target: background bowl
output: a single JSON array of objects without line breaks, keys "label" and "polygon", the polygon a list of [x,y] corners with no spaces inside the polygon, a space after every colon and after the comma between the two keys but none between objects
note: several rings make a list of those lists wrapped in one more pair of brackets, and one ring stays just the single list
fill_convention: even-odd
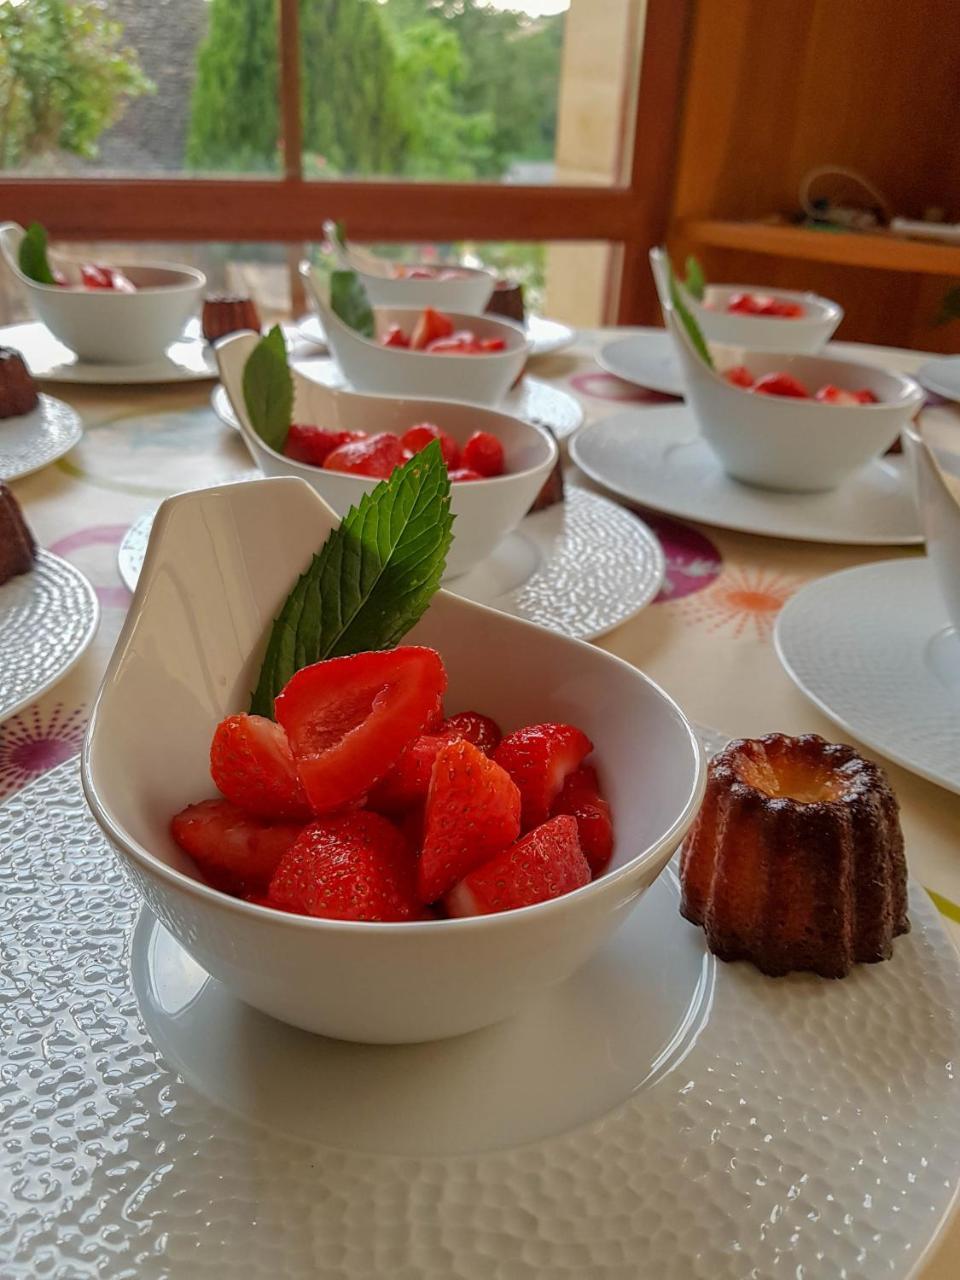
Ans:
[{"label": "background bowl", "polygon": [[835,489],[849,474],[885,452],[923,402],[924,392],[912,379],[867,365],[815,356],[739,352],[734,363],[743,363],[757,378],[768,372],[783,371],[794,375],[813,391],[828,383],[847,390],[870,389],[881,403],[847,406],[759,394],[728,383],[719,372],[708,367],[697,355],[671,307],[664,312],[682,367],[688,403],[702,433],[728,474],[741,481],[783,491],[811,492]]},{"label": "background bowl", "polygon": [[481,707],[509,730],[532,720],[572,720],[592,736],[604,784],[613,806],[617,836],[612,870],[566,897],[493,917],[397,924],[326,921],[284,914],[230,898],[200,883],[193,866],[168,835],[170,816],[186,804],[213,793],[207,768],[210,736],[220,717],[247,706],[269,627],[290,588],[337,520],[308,484],[286,477],[182,494],[165,502],[158,511],[137,591],[96,702],[83,749],[82,778],[89,805],[147,905],[195,960],[241,999],[285,1022],[337,1038],[376,1042],[411,1042],[455,1035],[507,1018],[539,991],[566,978],[603,943],[666,864],[693,819],[702,797],[705,770],[697,740],[676,705],[643,674],[598,648],[565,638],[441,592],[408,640],[438,647],[449,673],[448,710]]},{"label": "background bowl", "polygon": [[905,446],[914,470],[919,511],[929,557],[952,625],[960,635],[960,428],[954,423],[927,422],[921,427],[916,423],[909,424],[904,432]]},{"label": "background bowl", "polygon": [[[386,431],[399,435],[418,422],[434,422],[462,446],[476,430],[488,431],[504,443],[508,475],[479,481],[453,484],[451,506],[456,519],[445,580],[466,572],[490,554],[501,540],[523,519],[557,460],[558,448],[551,434],[542,428],[493,409],[447,401],[381,397],[334,390],[314,382],[292,369],[295,390],[294,421],[340,430]],[[326,470],[290,459],[267,446],[250,424],[242,391],[243,368],[260,335],[243,333],[224,338],[215,346],[222,379],[252,458],[266,476],[295,475],[307,481],[341,517],[378,483],[376,479]]]},{"label": "background bowl", "polygon": [[[461,266],[455,263],[443,264],[419,262],[401,264],[406,269],[417,268],[432,271],[448,268],[459,273],[456,277],[446,279],[397,277],[391,274],[372,273],[347,260],[343,265],[357,273],[363,283],[372,306],[419,308],[429,306],[437,309],[475,315],[482,314],[491,296],[495,282],[495,276],[486,270]],[[305,274],[314,270],[309,263],[303,263],[300,271]],[[395,264],[384,263],[389,272]]]},{"label": "background bowl", "polygon": [[134,293],[40,284],[21,274],[18,264],[19,245],[24,233],[19,225],[10,222],[0,227],[0,245],[8,265],[27,292],[35,314],[61,342],[81,359],[92,363],[139,364],[157,360],[169,345],[180,337],[188,319],[197,312],[206,283],[205,273],[187,266],[163,263],[129,264],[111,261],[111,265],[122,271],[138,288]]},{"label": "background bowl", "polygon": [[[771,351],[795,353],[812,353],[820,350],[832,336],[843,318],[843,309],[836,303],[813,294],[736,285],[708,285],[703,304],[685,294],[685,299],[707,339],[729,345],[746,347],[752,351]],[[805,309],[806,315],[796,318],[776,318],[729,313],[722,309],[733,295],[742,292],[763,294],[780,300],[800,303]]]}]

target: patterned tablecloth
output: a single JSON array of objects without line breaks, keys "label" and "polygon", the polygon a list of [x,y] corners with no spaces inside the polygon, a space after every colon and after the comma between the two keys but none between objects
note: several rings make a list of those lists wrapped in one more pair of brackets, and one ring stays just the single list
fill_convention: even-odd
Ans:
[{"label": "patterned tablecloth", "polygon": [[[61,462],[13,485],[41,544],[80,567],[95,585],[103,613],[96,641],[73,671],[43,698],[0,724],[0,800],[79,750],[90,706],[131,597],[117,574],[117,548],[129,524],[172,492],[237,477],[252,465],[239,435],[221,424],[209,406],[210,382],[160,387],[87,387],[60,385],[44,388],[74,405],[85,418],[85,436]],[[668,565],[667,581],[656,603],[598,643],[646,671],[678,700],[691,719],[733,735],[814,731],[831,738],[844,737],[793,685],[781,668],[771,643],[776,614],[798,588],[824,574],[871,561],[922,553],[918,550],[820,545],[765,538],[707,528],[647,513],[646,517],[663,543]],[[900,799],[912,873],[929,891],[960,941],[960,798],[892,764],[886,765]],[[579,396],[589,423],[628,407],[641,413],[664,400],[600,371],[592,357],[610,333],[584,332],[573,349],[536,360],[530,372]],[[958,1218],[921,1274],[924,1280],[947,1280],[960,1274],[960,1222]],[[921,357],[904,351],[900,365],[907,370]]]}]

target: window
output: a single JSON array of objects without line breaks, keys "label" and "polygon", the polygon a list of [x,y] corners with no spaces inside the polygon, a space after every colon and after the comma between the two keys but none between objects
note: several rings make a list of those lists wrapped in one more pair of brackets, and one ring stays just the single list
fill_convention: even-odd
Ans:
[{"label": "window", "polygon": [[[618,317],[640,316],[646,245],[663,233],[688,0],[159,0],[0,0],[0,150],[0,189],[5,213],[23,222],[38,218],[56,237],[250,244],[235,260],[256,257],[255,245],[281,241],[291,248],[260,251],[262,259],[288,268],[330,215],[345,220],[352,238],[391,242],[540,244],[540,288],[579,250],[546,251],[546,242],[603,241],[589,251],[593,274],[620,266]],[[566,289],[565,318],[583,323],[599,320],[598,299],[616,297],[608,282],[577,299]],[[529,251],[518,248],[516,263],[497,256],[508,271],[527,272]]]}]

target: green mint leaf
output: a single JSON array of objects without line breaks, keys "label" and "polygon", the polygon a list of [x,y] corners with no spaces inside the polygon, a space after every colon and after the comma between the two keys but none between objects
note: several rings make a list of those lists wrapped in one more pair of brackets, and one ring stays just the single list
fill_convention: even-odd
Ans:
[{"label": "green mint leaf", "polygon": [[348,327],[371,339],[375,333],[374,316],[364,287],[357,274],[351,271],[335,270],[330,275],[330,304],[333,311]]},{"label": "green mint leaf", "polygon": [[47,233],[44,227],[37,222],[33,222],[25,233],[19,247],[18,264],[22,274],[39,283],[51,285],[56,283],[47,255]]},{"label": "green mint leaf", "polygon": [[346,250],[347,246],[346,224],[343,220],[334,222],[333,226],[334,238],[336,243],[341,249]]},{"label": "green mint leaf", "polygon": [[273,718],[275,697],[299,669],[323,659],[395,646],[422,616],[441,580],[452,535],[449,476],[436,440],[361,498],[359,506],[351,508],[300,578],[274,622],[250,712]]},{"label": "green mint leaf", "polygon": [[693,255],[689,255],[686,260],[686,275],[684,286],[687,292],[698,302],[702,302],[705,294],[706,280],[700,261]]},{"label": "green mint leaf", "polygon": [[686,331],[694,348],[699,356],[711,369],[715,366],[699,325],[683,301],[670,260],[667,257],[667,268],[671,303]]},{"label": "green mint leaf", "polygon": [[243,372],[242,387],[247,414],[254,429],[264,442],[278,452],[282,451],[292,420],[294,392],[292,378],[288,365],[284,339],[280,326],[274,326],[266,336],[260,340],[246,361]]}]

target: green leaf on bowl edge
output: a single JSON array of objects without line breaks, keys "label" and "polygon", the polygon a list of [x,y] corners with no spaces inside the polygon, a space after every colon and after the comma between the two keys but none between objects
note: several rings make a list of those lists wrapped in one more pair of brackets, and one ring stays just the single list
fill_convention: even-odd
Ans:
[{"label": "green leaf on bowl edge", "polygon": [[292,420],[294,394],[293,381],[287,361],[286,348],[281,328],[276,325],[258,343],[249,356],[244,366],[242,382],[243,395],[248,417],[253,428],[265,443],[278,452],[282,451]]},{"label": "green leaf on bowl edge", "polygon": [[700,357],[710,368],[714,368],[714,363],[701,330],[696,320],[683,301],[670,260],[667,257],[667,268],[670,298],[673,307],[685,329],[695,350]]},{"label": "green leaf on bowl edge", "polygon": [[330,304],[333,311],[348,327],[368,338],[372,338],[375,332],[374,315],[363,284],[354,271],[334,270],[330,277]]},{"label": "green leaf on bowl edge", "polygon": [[705,294],[706,280],[702,266],[696,256],[691,254],[687,257],[685,265],[686,269],[686,276],[684,282],[685,289],[696,301],[702,302]]},{"label": "green leaf on bowl edge", "polygon": [[347,250],[347,242],[346,225],[344,221],[339,220],[334,222],[333,227],[334,240],[341,249]]},{"label": "green leaf on bowl edge", "polygon": [[21,272],[30,279],[38,283],[51,285],[56,283],[47,255],[47,232],[39,222],[33,222],[26,231],[20,243],[18,255],[18,264]]},{"label": "green leaf on bowl edge", "polygon": [[273,718],[275,697],[299,669],[327,658],[394,647],[419,619],[439,586],[452,536],[453,517],[450,511],[450,483],[438,441],[433,442],[360,499],[359,505],[351,508],[299,579],[274,622],[251,706],[251,713]]}]

